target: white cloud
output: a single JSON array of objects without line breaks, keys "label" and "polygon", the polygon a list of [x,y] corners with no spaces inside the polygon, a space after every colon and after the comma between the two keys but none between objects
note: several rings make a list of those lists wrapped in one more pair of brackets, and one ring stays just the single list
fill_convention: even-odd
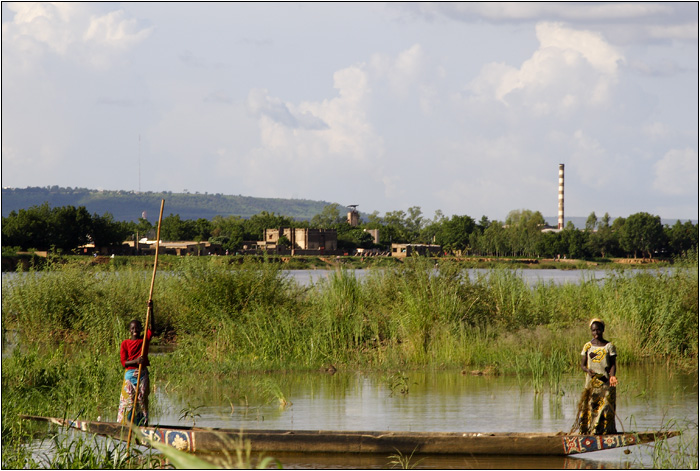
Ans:
[{"label": "white cloud", "polygon": [[385,54],[376,53],[372,55],[370,62],[372,70],[378,79],[386,80],[389,85],[389,90],[394,94],[400,97],[405,97],[409,92],[410,88],[416,84],[422,77],[426,61],[425,52],[418,43],[408,49],[403,51],[395,58]]},{"label": "white cloud", "polygon": [[292,110],[293,105],[284,103],[280,98],[270,97],[267,90],[263,89],[254,89],[250,91],[248,98],[248,108],[253,115],[258,117],[265,116],[273,122],[285,127],[293,129],[299,128],[303,129],[316,130],[327,129],[328,125],[323,120],[309,112]]},{"label": "white cloud", "polygon": [[69,46],[78,39],[74,31],[69,27],[70,23],[75,16],[80,14],[81,8],[71,3],[41,3],[37,2],[27,3],[8,3],[8,9],[14,13],[13,22],[3,22],[3,42],[9,42],[16,45],[24,52],[38,53],[43,49],[48,49],[61,55],[65,54]]},{"label": "white cloud", "polygon": [[300,163],[317,162],[322,159],[331,158],[344,158],[359,162],[366,162],[368,158],[381,152],[381,144],[368,121],[365,111],[367,96],[370,92],[364,66],[353,66],[336,72],[333,77],[335,89],[339,92],[336,97],[318,102],[303,102],[296,106],[268,95],[266,90],[252,90],[249,96],[249,108],[262,119],[259,120],[262,150],[283,149],[287,154],[291,152]]},{"label": "white cloud", "polygon": [[369,121],[366,109],[371,92],[365,65],[361,64],[342,69],[334,73],[334,88],[338,91],[335,97],[318,101],[306,101],[295,105],[269,95],[269,91],[260,89],[251,90],[248,99],[249,110],[257,119],[260,132],[260,146],[250,152],[250,168],[253,178],[265,179],[273,189],[276,184],[293,178],[297,185],[307,189],[316,186],[325,179],[332,182],[338,178],[338,169],[344,169],[353,173],[366,170],[376,163],[379,164],[383,151],[383,141],[376,133]]},{"label": "white cloud", "polygon": [[564,51],[574,51],[579,53],[598,71],[605,75],[614,77],[617,73],[618,63],[623,60],[622,56],[611,46],[606,42],[600,33],[589,31],[576,30],[568,28],[560,23],[537,23],[536,30],[537,37],[540,42],[540,49],[549,48],[555,48]]},{"label": "white cloud", "polygon": [[126,13],[122,10],[116,10],[100,16],[92,16],[83,37],[85,41],[99,43],[109,47],[121,49],[129,47],[138,43],[147,37],[151,32],[153,28],[140,28],[137,20],[132,18],[126,18]]},{"label": "white cloud", "polygon": [[518,104],[530,109],[535,116],[555,114],[566,114],[582,107],[608,104],[612,86],[617,83],[618,65],[624,58],[597,33],[588,31],[579,31],[554,23],[539,23],[535,29],[540,45],[530,58],[524,62],[519,69],[500,63],[491,63],[484,66],[480,75],[470,83],[469,88],[477,97],[487,95],[509,105]]},{"label": "white cloud", "polygon": [[151,33],[153,28],[141,26],[137,19],[129,18],[123,10],[100,13],[94,12],[105,8],[100,4],[60,3],[8,3],[7,8],[15,14],[12,20],[3,22],[2,36],[5,50],[5,43],[9,44],[7,50],[15,49],[23,54],[17,60],[27,66],[33,60],[39,60],[44,53],[51,52],[68,60],[79,62],[83,61],[94,66],[103,67],[110,65],[110,60],[115,53],[126,51],[146,39]]},{"label": "white cloud", "polygon": [[662,159],[657,162],[654,166],[655,178],[653,184],[653,188],[664,194],[676,196],[692,196],[697,197],[698,185],[698,154],[696,150],[689,148],[683,149],[673,149],[667,152]]}]

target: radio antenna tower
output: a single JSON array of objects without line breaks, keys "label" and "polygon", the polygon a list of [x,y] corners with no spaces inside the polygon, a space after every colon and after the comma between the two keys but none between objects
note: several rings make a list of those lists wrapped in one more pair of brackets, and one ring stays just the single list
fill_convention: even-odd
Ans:
[{"label": "radio antenna tower", "polygon": [[138,141],[138,191],[140,194],[141,190],[141,137],[139,132]]}]

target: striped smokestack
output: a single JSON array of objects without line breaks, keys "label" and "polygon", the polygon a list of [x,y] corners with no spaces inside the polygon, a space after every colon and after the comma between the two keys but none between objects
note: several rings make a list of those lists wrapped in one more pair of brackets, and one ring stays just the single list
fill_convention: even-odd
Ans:
[{"label": "striped smokestack", "polygon": [[559,164],[559,180],[558,203],[558,229],[564,229],[564,164]]}]

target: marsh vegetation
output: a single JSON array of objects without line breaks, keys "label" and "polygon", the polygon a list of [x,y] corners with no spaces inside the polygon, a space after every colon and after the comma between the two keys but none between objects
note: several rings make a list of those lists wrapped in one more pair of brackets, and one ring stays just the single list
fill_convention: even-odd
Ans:
[{"label": "marsh vegetation", "polygon": [[[281,265],[261,259],[231,265],[211,256],[208,260],[179,258],[158,276],[154,298],[158,321],[155,345],[173,344],[172,352],[152,358],[152,381],[184,390],[216,385],[217,379],[234,374],[243,379],[229,392],[231,404],[276,400],[282,405],[290,400],[281,389],[254,377],[256,373],[267,371],[309,371],[332,368],[384,372],[400,394],[409,371],[419,369],[453,369],[522,378],[537,392],[557,390],[563,373],[574,371],[587,334],[585,322],[593,316],[604,318],[617,347],[621,366],[664,361],[676,370],[697,371],[698,338],[698,267],[634,273],[611,271],[604,281],[559,285],[544,282],[531,287],[510,269],[494,269],[486,276],[472,277],[458,264],[412,258],[399,265],[370,272],[360,280],[341,268],[308,286],[300,286],[281,270]],[[93,270],[77,263],[60,263],[38,272],[31,271],[3,282],[2,331],[16,333],[17,347],[2,360],[2,425],[3,467],[25,467],[33,463],[23,444],[38,433],[35,426],[17,419],[18,414],[91,418],[116,416],[115,392],[121,381],[121,367],[116,359],[120,341],[128,336],[126,325],[131,319],[145,316],[149,280],[142,269]]]}]

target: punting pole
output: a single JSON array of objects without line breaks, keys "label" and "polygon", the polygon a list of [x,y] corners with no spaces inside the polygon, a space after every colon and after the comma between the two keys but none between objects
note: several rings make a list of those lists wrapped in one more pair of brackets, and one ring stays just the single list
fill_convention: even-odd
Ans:
[{"label": "punting pole", "polygon": [[[143,357],[148,342],[147,335],[151,312],[151,302],[153,298],[154,287],[158,261],[160,236],[160,232],[164,206],[164,198],[161,202],[156,241],[156,245],[155,258],[152,279],[150,287],[148,305],[146,317],[146,322],[144,328],[144,337],[141,349],[141,357]],[[136,409],[142,369],[142,364],[139,364],[136,387],[134,397],[131,414],[130,425],[127,440],[127,451],[130,447],[134,417],[136,414]]]}]

